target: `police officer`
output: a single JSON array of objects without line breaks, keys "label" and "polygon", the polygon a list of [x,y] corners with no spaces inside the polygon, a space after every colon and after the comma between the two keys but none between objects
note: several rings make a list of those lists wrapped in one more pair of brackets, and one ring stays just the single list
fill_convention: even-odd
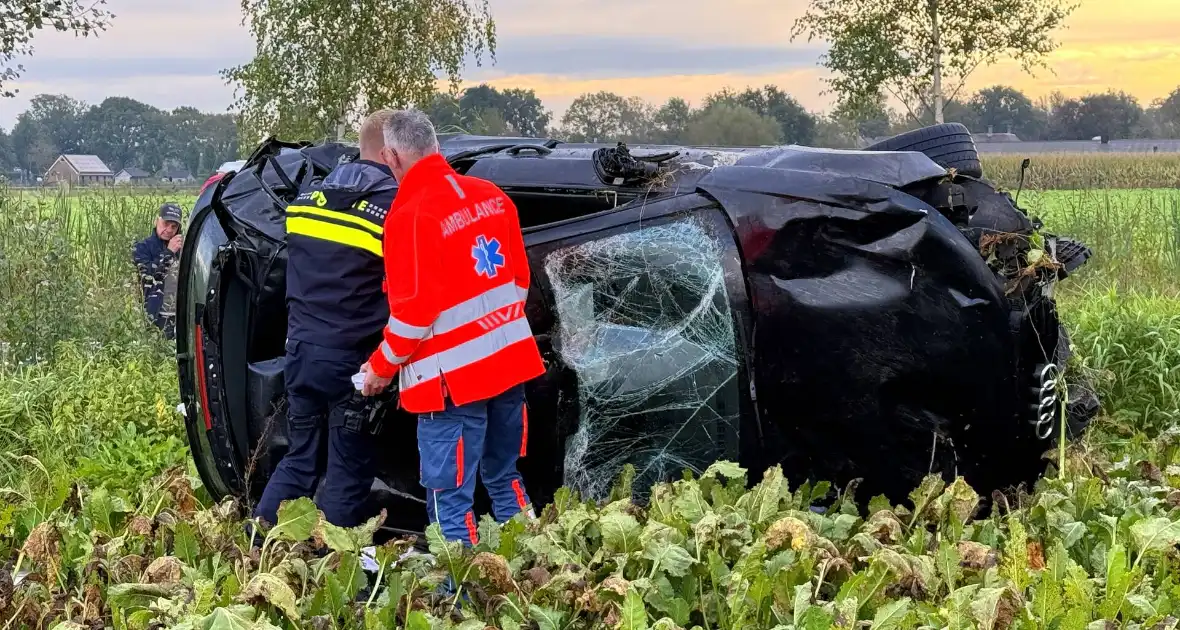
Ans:
[{"label": "police officer", "polygon": [[382,237],[386,217],[397,188],[389,168],[381,162],[382,127],[391,112],[383,110],[370,115],[360,128],[360,159],[337,167],[319,183],[313,183],[288,206],[286,222],[288,258],[286,277],[288,316],[285,371],[289,449],[271,476],[254,514],[270,524],[277,523],[277,509],[282,501],[312,495],[319,484],[319,507],[329,522],[345,528],[361,524],[368,517],[367,498],[375,476],[371,419],[378,400],[361,396],[351,380],[380,339],[389,314],[383,290]]},{"label": "police officer", "polygon": [[544,365],[523,310],[531,279],[517,212],[511,200],[491,182],[458,174],[440,154],[433,125],[421,111],[398,111],[386,123],[383,159],[401,184],[384,236],[390,315],[382,341],[365,366],[365,395],[383,391],[398,373],[401,407],[418,415],[418,437],[422,484],[426,489],[429,520],[439,523],[446,538],[477,544],[476,520],[472,511],[477,470],[492,500],[494,515],[501,522],[532,508],[516,464],[526,452],[528,423],[523,383],[544,373]]}]

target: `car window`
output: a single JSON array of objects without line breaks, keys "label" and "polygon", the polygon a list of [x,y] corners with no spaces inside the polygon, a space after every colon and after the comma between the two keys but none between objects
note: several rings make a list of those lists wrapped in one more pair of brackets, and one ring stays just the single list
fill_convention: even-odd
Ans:
[{"label": "car window", "polygon": [[736,441],[739,421],[739,353],[723,255],[734,247],[730,235],[728,246],[697,214],[675,220],[631,225],[602,237],[560,246],[543,256],[542,270],[553,293],[556,327],[552,334],[561,360],[577,374],[578,428],[565,447],[565,482],[591,498],[604,498],[626,463],[636,468],[635,486],[638,499],[652,483],[678,478],[684,469],[701,472],[717,459],[738,456],[729,445]]}]

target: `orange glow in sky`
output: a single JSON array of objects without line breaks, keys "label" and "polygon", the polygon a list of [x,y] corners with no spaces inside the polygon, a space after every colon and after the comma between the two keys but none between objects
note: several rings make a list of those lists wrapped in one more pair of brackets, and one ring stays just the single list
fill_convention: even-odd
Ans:
[{"label": "orange glow in sky", "polygon": [[[966,86],[969,91],[1000,83],[1018,87],[1034,99],[1058,90],[1070,96],[1121,89],[1137,97],[1144,106],[1180,87],[1180,0],[1083,0],[1056,37],[1061,46],[1046,59],[1049,69],[1038,69],[1033,77],[1022,72],[1017,64],[1005,62],[977,71]],[[676,12],[658,10],[665,2],[632,3],[616,12],[591,11],[590,3],[572,1],[564,24],[499,21],[502,39],[568,27],[571,33],[614,33],[637,38],[654,23],[662,23],[663,35],[695,37],[726,45],[787,46],[793,21],[805,10],[805,0],[740,0],[721,3],[703,0],[679,0]],[[813,63],[784,63],[780,68],[760,71],[682,72],[640,77],[508,73],[488,81],[496,86],[533,88],[548,106],[561,109],[582,92],[605,90],[661,102],[672,96],[683,96],[696,105],[707,94],[725,86],[738,88],[773,83],[787,90],[812,111],[830,108],[831,97],[823,94],[825,71]],[[804,41],[789,45],[803,47]]]}]

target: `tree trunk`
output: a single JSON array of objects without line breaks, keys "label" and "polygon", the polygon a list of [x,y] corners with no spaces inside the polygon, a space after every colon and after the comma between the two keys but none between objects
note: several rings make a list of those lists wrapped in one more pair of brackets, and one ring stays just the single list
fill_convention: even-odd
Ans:
[{"label": "tree trunk", "polygon": [[928,0],[928,11],[931,22],[932,52],[932,67],[933,71],[932,82],[932,105],[935,124],[944,124],[944,99],[942,81],[942,61],[941,38],[939,11],[939,0]]}]

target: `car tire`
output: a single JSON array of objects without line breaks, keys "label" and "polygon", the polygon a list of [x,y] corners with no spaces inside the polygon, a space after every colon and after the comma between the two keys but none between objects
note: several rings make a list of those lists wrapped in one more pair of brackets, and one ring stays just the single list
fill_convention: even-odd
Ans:
[{"label": "car tire", "polygon": [[927,127],[901,134],[867,147],[866,151],[916,151],[922,153],[941,166],[948,169],[954,168],[959,174],[977,178],[982,177],[982,168],[976,146],[969,130],[961,123],[949,123]]}]

